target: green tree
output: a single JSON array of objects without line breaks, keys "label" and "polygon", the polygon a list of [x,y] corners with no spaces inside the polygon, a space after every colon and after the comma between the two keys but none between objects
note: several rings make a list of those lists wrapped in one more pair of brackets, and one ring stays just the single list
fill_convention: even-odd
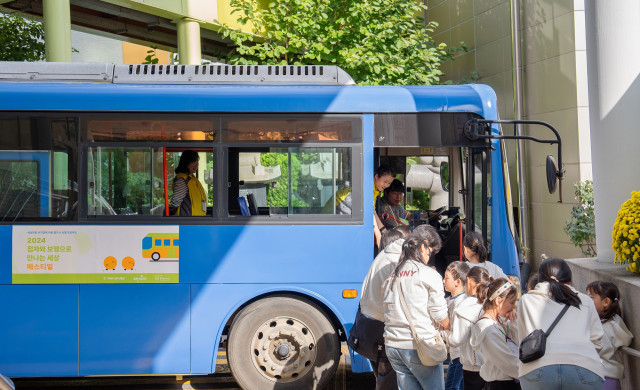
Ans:
[{"label": "green tree", "polygon": [[[261,164],[266,167],[275,166],[280,166],[281,174],[278,178],[275,185],[267,188],[267,205],[270,207],[288,207],[289,203],[289,154],[285,153],[262,153],[260,159]],[[296,155],[291,154],[291,171],[290,175],[291,181],[291,191],[294,192],[297,190],[299,178],[301,171],[301,163]],[[304,207],[308,205],[303,201],[294,196],[291,200],[292,206],[297,207]]]},{"label": "green tree", "polygon": [[265,8],[260,8],[261,0],[231,0],[231,5],[240,16],[237,21],[246,27],[251,26],[251,32],[242,32],[225,26],[222,33],[233,41],[236,47],[225,57],[230,64],[276,64],[287,65],[331,64],[340,66],[360,84],[402,85],[411,84],[436,84],[443,73],[438,69],[442,61],[451,57],[444,44],[436,44],[430,36],[437,24],[433,22],[425,24],[421,16],[425,6],[414,0],[271,0]]},{"label": "green tree", "polygon": [[575,196],[579,204],[572,207],[571,215],[571,219],[566,221],[564,230],[569,236],[572,243],[582,251],[583,255],[593,257],[597,255],[596,250],[595,217],[594,212],[593,181],[587,180],[575,184]]},{"label": "green tree", "polygon": [[37,61],[45,59],[44,31],[41,23],[30,21],[23,18],[11,15],[0,14],[0,61]]}]

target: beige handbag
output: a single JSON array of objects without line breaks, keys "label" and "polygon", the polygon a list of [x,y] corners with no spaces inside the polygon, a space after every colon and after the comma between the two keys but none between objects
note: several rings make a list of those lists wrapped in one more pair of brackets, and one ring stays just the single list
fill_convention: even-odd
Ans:
[{"label": "beige handbag", "polygon": [[425,366],[435,366],[445,361],[447,357],[447,347],[439,331],[437,329],[435,336],[428,338],[423,338],[418,336],[413,323],[413,319],[410,312],[407,307],[400,282],[398,281],[400,302],[406,317],[408,319],[412,334],[415,349],[416,349],[421,362]]}]

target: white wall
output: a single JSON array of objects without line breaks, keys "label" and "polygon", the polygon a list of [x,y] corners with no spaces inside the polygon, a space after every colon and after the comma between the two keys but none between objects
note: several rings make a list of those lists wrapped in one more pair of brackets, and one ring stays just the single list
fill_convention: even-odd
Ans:
[{"label": "white wall", "polygon": [[98,35],[90,34],[79,31],[71,30],[71,40],[72,48],[78,50],[78,53],[72,53],[72,62],[105,62],[119,64],[123,64],[123,52],[122,41],[103,37]]},{"label": "white wall", "polygon": [[640,106],[640,53],[634,43],[640,35],[640,2],[636,0],[617,0],[613,1],[585,0],[587,50],[590,110],[591,138],[594,184],[594,194],[598,259],[603,262],[613,261],[612,238],[612,227],[621,204],[629,198],[632,190],[640,190],[640,121],[638,117]]}]

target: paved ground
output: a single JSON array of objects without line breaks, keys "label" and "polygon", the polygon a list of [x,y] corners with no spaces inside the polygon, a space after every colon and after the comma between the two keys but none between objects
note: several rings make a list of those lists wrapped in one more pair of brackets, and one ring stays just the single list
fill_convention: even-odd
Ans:
[{"label": "paved ground", "polygon": [[[205,376],[127,376],[119,377],[115,376],[75,378],[66,377],[62,378],[14,378],[17,390],[26,389],[61,390],[104,390],[127,389],[143,389],[147,390],[162,389],[190,389],[205,390],[212,389],[221,390],[240,389],[229,372],[226,360],[226,351],[221,350],[217,360],[216,374]],[[355,374],[351,372],[347,345],[343,343],[340,363],[334,381],[324,390],[367,390],[375,388],[375,382],[372,373]]]}]

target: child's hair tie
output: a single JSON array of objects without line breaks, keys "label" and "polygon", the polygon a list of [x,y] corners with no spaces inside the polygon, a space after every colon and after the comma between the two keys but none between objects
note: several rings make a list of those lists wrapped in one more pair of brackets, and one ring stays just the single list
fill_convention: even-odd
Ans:
[{"label": "child's hair tie", "polygon": [[616,297],[615,296],[614,301],[619,301],[619,299],[620,298]]},{"label": "child's hair tie", "polygon": [[550,276],[550,279],[555,280],[553,281],[559,282],[557,278],[554,276]]}]

